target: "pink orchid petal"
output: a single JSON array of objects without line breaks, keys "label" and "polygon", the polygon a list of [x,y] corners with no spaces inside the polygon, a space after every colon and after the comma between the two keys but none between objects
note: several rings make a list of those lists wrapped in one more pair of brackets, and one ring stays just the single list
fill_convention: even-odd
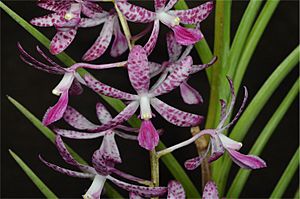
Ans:
[{"label": "pink orchid petal", "polygon": [[53,66],[50,67],[55,68],[56,68],[60,70],[61,71],[65,71],[65,68],[62,67],[51,59],[51,58],[46,55],[45,52],[42,51],[39,46],[36,46],[36,49],[41,56],[49,63]]},{"label": "pink orchid petal", "polygon": [[144,199],[142,197],[137,194],[133,192],[130,192],[129,195],[129,199]]},{"label": "pink orchid petal", "polygon": [[144,120],[141,125],[138,136],[139,145],[144,148],[148,150],[153,150],[157,145],[159,141],[159,136],[155,128],[150,120]]},{"label": "pink orchid petal", "polygon": [[150,55],[153,50],[154,49],[157,42],[158,37],[159,33],[159,20],[155,20],[154,23],[152,31],[148,41],[147,42],[144,47],[145,51],[146,51],[147,55]]},{"label": "pink orchid petal", "polygon": [[183,82],[180,86],[181,95],[185,103],[190,104],[198,104],[203,103],[203,99],[199,92],[190,86],[187,82]]},{"label": "pink orchid petal", "polygon": [[148,23],[154,21],[156,16],[156,14],[144,8],[128,3],[127,0],[119,0],[117,1],[116,2],[118,7],[122,13],[128,21],[144,23]]},{"label": "pink orchid petal", "polygon": [[203,192],[202,199],[219,199],[219,196],[216,184],[214,182],[210,181],[208,182],[207,182],[204,188]]},{"label": "pink orchid petal", "polygon": [[112,37],[113,31],[114,22],[114,18],[115,17],[111,16],[109,17],[108,17],[106,22],[105,22],[103,27],[99,36],[95,42],[92,46],[84,55],[82,59],[85,61],[91,61],[96,59],[102,55],[106,50],[107,49]]},{"label": "pink orchid petal", "polygon": [[184,189],[180,183],[177,181],[173,180],[168,183],[168,192],[167,199],[184,199],[186,198]]},{"label": "pink orchid petal", "polygon": [[99,127],[99,125],[96,125],[91,122],[87,119],[81,114],[76,110],[73,108],[69,106],[68,106],[65,111],[63,117],[66,122],[73,127],[80,130],[93,130]]},{"label": "pink orchid petal", "polygon": [[234,150],[238,150],[242,147],[242,143],[236,141],[228,137],[221,133],[218,134],[222,143],[225,148]]},{"label": "pink orchid petal", "polygon": [[113,57],[117,57],[124,53],[128,48],[128,45],[127,40],[125,36],[122,32],[120,28],[119,21],[117,17],[115,18],[114,27],[114,39],[110,53],[111,56]]},{"label": "pink orchid petal", "polygon": [[164,195],[167,191],[167,188],[165,187],[152,187],[140,186],[131,184],[124,182],[112,177],[113,176],[108,176],[108,179],[118,186],[119,187],[126,190],[130,192],[133,192],[143,197],[152,197]]},{"label": "pink orchid petal", "polygon": [[190,159],[186,161],[185,161],[184,165],[187,170],[193,170],[200,166],[200,165],[203,161],[205,157],[199,156],[198,155],[197,157]]},{"label": "pink orchid petal", "polygon": [[49,108],[46,112],[43,119],[43,123],[46,127],[47,126],[57,121],[62,118],[65,111],[67,107],[68,103],[68,90],[66,90],[66,91],[62,93],[58,101],[54,106]]},{"label": "pink orchid petal", "polygon": [[112,121],[112,117],[111,115],[102,103],[97,103],[96,106],[96,113],[100,122],[103,124],[108,123],[111,119]]},{"label": "pink orchid petal", "polygon": [[221,107],[220,120],[221,121],[225,118],[226,112],[227,103],[222,99],[221,98],[220,103]]},{"label": "pink orchid petal", "polygon": [[119,125],[118,124],[117,129],[129,132],[138,133],[139,132],[139,128],[135,128],[129,127],[123,125]]},{"label": "pink orchid petal", "polygon": [[45,1],[42,0],[37,3],[38,6],[42,8],[50,11],[57,12],[61,11],[66,10],[70,7],[71,3],[69,0],[52,1],[45,0]]},{"label": "pink orchid petal", "polygon": [[179,0],[169,0],[168,4],[166,5],[164,10],[167,11],[171,9],[178,1]]},{"label": "pink orchid petal", "polygon": [[48,27],[52,26],[56,23],[58,23],[60,21],[61,17],[58,13],[52,13],[41,17],[37,17],[30,20],[30,23],[33,25],[41,27]]},{"label": "pink orchid petal", "polygon": [[171,14],[177,16],[180,18],[180,22],[186,24],[195,24],[201,22],[205,19],[206,19],[213,9],[214,5],[215,4],[211,1],[210,1],[192,9],[184,10],[173,10],[168,12]]},{"label": "pink orchid petal", "polygon": [[95,176],[91,185],[88,190],[83,196],[84,199],[100,199],[103,188],[106,181],[106,177],[101,175],[95,175]]},{"label": "pink orchid petal", "polygon": [[217,57],[213,57],[211,61],[209,63],[205,64],[193,65],[191,70],[191,74],[193,74],[205,69],[211,66],[217,61]]},{"label": "pink orchid petal", "polygon": [[187,79],[190,73],[189,73],[192,66],[192,58],[189,56],[188,56],[179,63],[172,73],[170,73],[166,79],[158,86],[152,91],[151,90],[151,95],[154,96],[158,96],[170,92],[180,85],[181,83]]},{"label": "pink orchid petal", "polygon": [[131,84],[137,92],[139,94],[140,94],[148,92],[150,83],[150,68],[149,66],[146,52],[142,46],[137,45],[132,48],[132,49],[129,54],[128,59],[127,70],[128,68],[128,73]]},{"label": "pink orchid petal", "polygon": [[125,179],[136,182],[140,183],[143,182],[147,181],[147,180],[139,178],[127,173],[121,171],[115,168],[112,169],[112,170],[114,174],[115,174]]},{"label": "pink orchid petal", "polygon": [[168,0],[155,0],[154,2],[155,10],[158,11],[163,9],[164,8],[167,1]]},{"label": "pink orchid petal", "polygon": [[81,164],[73,158],[73,157],[69,152],[63,142],[63,141],[59,135],[57,135],[55,141],[56,146],[61,156],[64,160],[67,163],[71,165],[75,166],[82,171],[90,173],[95,173],[95,171],[93,167],[86,165]]},{"label": "pink orchid petal", "polygon": [[104,136],[106,133],[106,131],[94,133],[81,132],[77,131],[61,129],[56,129],[58,128],[54,129],[53,129],[58,135],[69,138],[74,139],[92,139]]},{"label": "pink orchid petal", "polygon": [[105,22],[106,22],[107,18],[105,17],[104,17],[100,19],[96,18],[81,18],[80,23],[79,21],[78,27],[84,28],[93,27],[97,26]]},{"label": "pink orchid petal", "polygon": [[95,129],[91,132],[97,132],[106,130],[111,129],[116,127],[125,121],[126,121],[132,117],[132,116],[136,111],[139,106],[139,102],[135,101],[133,101],[122,111],[114,118],[108,122],[102,125],[96,129]]},{"label": "pink orchid petal", "polygon": [[63,31],[58,31],[54,37],[53,38],[50,44],[50,49],[49,49],[51,53],[55,55],[60,53],[66,49],[74,39],[77,32],[77,29],[75,28],[71,28]]},{"label": "pink orchid petal", "polygon": [[[54,24],[57,29],[59,30],[62,28],[76,28],[80,21],[81,16],[80,15],[81,11],[81,7],[82,7],[80,3],[72,3],[69,9],[63,12],[59,13],[60,15],[60,20],[56,23]],[[66,18],[66,16],[67,14],[71,16],[70,18]]]},{"label": "pink orchid petal", "polygon": [[84,78],[86,82],[88,87],[95,91],[97,93],[107,96],[119,99],[128,100],[137,100],[138,98],[138,96],[127,93],[114,88],[104,84],[96,79],[90,75],[85,75]]},{"label": "pink orchid petal", "polygon": [[73,177],[84,178],[93,178],[94,176],[94,174],[86,173],[79,172],[63,168],[56,165],[48,162],[41,157],[43,156],[39,156],[39,158],[45,165],[54,170],[60,173],[62,173],[69,176]]},{"label": "pink orchid petal", "polygon": [[[39,61],[34,58],[24,50],[20,43],[18,43],[17,46],[21,54],[20,58],[27,64],[37,69],[48,73],[57,74],[61,74],[61,75],[65,73],[65,69],[62,67],[58,65],[47,65]],[[48,58],[48,61],[50,61],[50,58]],[[39,53],[41,54],[40,51]]]},{"label": "pink orchid petal", "polygon": [[82,5],[82,10],[81,10],[83,14],[90,18],[101,18],[101,17],[106,15],[108,13],[102,9],[99,4],[90,2],[88,1],[84,1],[84,3]]},{"label": "pink orchid petal", "polygon": [[265,162],[265,161],[258,157],[253,155],[245,155],[240,153],[236,151],[231,149],[227,149],[231,158],[236,164],[242,168],[247,169],[258,169],[263,168],[267,166]]},{"label": "pink orchid petal", "polygon": [[153,62],[148,62],[150,69],[150,78],[154,77],[160,73],[165,69],[164,65]]},{"label": "pink orchid petal", "polygon": [[210,130],[211,132],[211,140],[210,138],[211,146],[211,154],[208,160],[209,164],[210,163],[218,159],[224,154],[225,150],[225,149],[221,140],[217,132],[214,131],[216,130]]},{"label": "pink orchid petal", "polygon": [[83,93],[83,89],[81,85],[77,79],[74,79],[69,91],[70,96],[71,95],[75,95],[77,96],[82,94]]},{"label": "pink orchid petal", "polygon": [[153,98],[152,100],[151,98],[151,104],[158,113],[165,119],[169,122],[175,125],[180,126],[187,127],[199,125],[203,120],[203,118],[202,116],[186,112],[184,112],[173,107],[163,102],[157,98]]},{"label": "pink orchid petal", "polygon": [[190,45],[194,44],[199,41],[203,38],[203,36],[200,30],[197,29],[185,28],[179,25],[172,27],[173,33],[174,31],[175,38],[178,43],[182,45]]},{"label": "pink orchid petal", "polygon": [[173,32],[168,32],[167,35],[166,39],[167,43],[167,46],[169,58],[170,61],[173,62],[177,61],[182,51],[182,47],[179,43],[178,44],[176,40]]}]

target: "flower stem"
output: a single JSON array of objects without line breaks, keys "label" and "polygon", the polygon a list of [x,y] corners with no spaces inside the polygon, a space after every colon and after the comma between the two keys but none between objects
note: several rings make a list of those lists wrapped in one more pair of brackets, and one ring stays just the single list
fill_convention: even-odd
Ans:
[{"label": "flower stem", "polygon": [[150,150],[150,160],[151,172],[151,176],[152,186],[157,187],[155,186],[159,186],[159,159],[158,157],[155,149],[154,148],[151,152]]},{"label": "flower stem", "polygon": [[117,12],[119,19],[121,23],[122,28],[124,32],[128,45],[128,46],[130,50],[132,49],[131,36],[132,38],[131,34],[127,21],[124,16],[119,9],[116,4],[115,2],[114,5]]},{"label": "flower stem", "polygon": [[[212,178],[211,168],[209,163],[208,162],[208,156],[206,156],[203,161],[201,165],[201,174],[202,190],[203,190],[207,182],[211,180]],[[195,143],[197,150],[198,154],[200,155],[205,152],[208,146],[208,141],[209,137],[207,136],[201,136],[200,138],[195,141]],[[192,127],[191,130],[191,134],[194,136],[199,133],[200,133],[200,128],[198,127]]]}]

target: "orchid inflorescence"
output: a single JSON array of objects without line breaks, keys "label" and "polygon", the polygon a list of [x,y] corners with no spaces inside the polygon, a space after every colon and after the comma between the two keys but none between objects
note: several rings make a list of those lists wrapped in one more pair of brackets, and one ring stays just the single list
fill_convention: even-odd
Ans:
[{"label": "orchid inflorescence", "polygon": [[[91,61],[100,57],[108,48],[113,35],[114,39],[111,50],[110,55],[116,57],[122,54],[130,47],[130,51],[127,60],[121,62],[101,64],[77,63],[68,68],[64,68],[52,60],[37,46],[37,51],[48,63],[42,62],[30,55],[18,44],[21,59],[34,68],[53,74],[63,75],[62,79],[52,92],[60,97],[57,103],[48,109],[43,119],[43,125],[51,127],[57,133],[56,140],[57,149],[64,160],[81,171],[75,171],[63,168],[48,162],[40,156],[41,161],[54,170],[70,176],[82,178],[91,178],[93,182],[91,186],[83,196],[85,198],[99,198],[106,180],[110,181],[119,187],[128,191],[131,198],[167,196],[169,198],[185,198],[185,191],[179,182],[171,180],[167,187],[149,186],[153,182],[138,178],[117,169],[116,165],[122,163],[121,156],[115,140],[115,135],[138,142],[141,147],[153,152],[159,141],[162,130],[156,130],[151,120],[154,116],[151,106],[168,122],[181,127],[196,127],[204,120],[203,116],[179,110],[169,105],[156,97],[166,94],[179,87],[184,102],[188,104],[201,104],[203,99],[199,92],[186,83],[191,75],[213,65],[217,61],[216,56],[207,64],[193,64],[193,60],[190,54],[194,44],[204,38],[200,30],[200,23],[207,18],[213,9],[213,2],[208,2],[189,10],[171,10],[178,0],[154,0],[155,10],[151,11],[130,3],[126,0],[114,0],[115,7],[107,12],[94,0],[40,0],[37,6],[53,12],[45,16],[35,18],[30,21],[34,25],[44,27],[54,26],[57,32],[50,44],[50,50],[51,54],[57,54],[65,50],[74,39],[79,28],[94,27],[104,23],[99,36],[93,45],[83,56],[83,61]],[[222,133],[234,124],[245,107],[247,96],[247,89],[245,88],[244,99],[238,112],[231,122],[225,124],[231,116],[236,99],[232,81],[228,76],[231,95],[231,101],[228,107],[225,101],[221,99],[221,119],[218,126],[214,129],[205,129],[188,140],[155,153],[159,157],[187,145],[191,144],[204,135],[210,135],[209,144],[205,152],[199,156],[186,161],[185,166],[189,171],[198,167],[207,156],[209,162],[215,161],[227,151],[234,162],[242,168],[255,169],[266,167],[266,163],[258,157],[239,153],[242,143],[233,140]],[[84,85],[99,94],[126,101],[127,105],[114,119],[102,103],[96,103],[96,111],[100,124],[95,124],[91,122],[75,109],[68,105],[69,95],[81,95]],[[115,67],[126,67],[130,82],[137,94],[131,94],[105,84],[99,81],[88,73],[81,76],[76,70],[82,68],[100,70]],[[76,161],[69,152],[63,142],[62,137],[74,139],[90,139],[103,137],[102,143],[92,156],[92,166],[84,165]],[[131,45],[120,28],[118,10],[127,21],[138,23],[153,23],[151,35],[145,45]],[[173,31],[166,34],[166,38],[169,60],[162,63],[150,62],[148,58],[157,43],[160,22]],[[203,198],[218,198],[217,188],[213,182],[208,182],[204,189]],[[128,120],[135,114],[139,107],[140,111],[139,117],[142,121],[140,128],[132,128],[122,124]],[[76,130],[71,130],[54,127],[53,123],[62,119]],[[179,24],[194,24],[196,28],[184,28]],[[160,75],[154,84],[150,87],[150,78]],[[119,180],[116,176],[131,181],[133,184]],[[138,37],[145,36],[148,28]]]}]

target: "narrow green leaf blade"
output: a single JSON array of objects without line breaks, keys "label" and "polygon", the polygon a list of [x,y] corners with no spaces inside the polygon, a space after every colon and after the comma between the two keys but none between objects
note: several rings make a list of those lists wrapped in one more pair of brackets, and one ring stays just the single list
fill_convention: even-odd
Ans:
[{"label": "narrow green leaf blade", "polygon": [[235,73],[236,67],[243,49],[245,45],[247,39],[252,26],[263,1],[261,0],[250,0],[239,25],[236,33],[233,40],[232,46],[231,46],[227,64],[228,69],[227,74],[229,77],[233,77],[234,73]]},{"label": "narrow green leaf blade", "polygon": [[294,199],[299,199],[300,197],[300,189],[298,188],[294,196]]},{"label": "narrow green leaf blade", "polygon": [[[262,152],[267,143],[273,134],[276,128],[277,127],[294,100],[299,92],[299,79],[298,79],[290,90],[289,92],[270,119],[260,134],[255,143],[252,147],[249,153],[250,154],[259,156]],[[227,198],[238,198],[246,183],[248,178],[251,173],[252,170],[239,169],[239,170],[232,183],[227,194]]]},{"label": "narrow green leaf blade", "polygon": [[236,93],[238,93],[240,85],[248,65],[254,52],[259,41],[273,14],[277,7],[280,1],[281,0],[268,0],[265,5],[253,27],[247,40],[247,42],[242,54],[235,73],[233,77],[234,87],[236,89]]},{"label": "narrow green leaf blade", "polygon": [[[269,99],[276,89],[280,84],[289,72],[296,66],[299,61],[299,45],[290,54],[276,69],[265,82],[248,106],[240,118],[230,134],[230,138],[241,142],[245,136],[255,119]],[[223,193],[224,188],[227,181],[228,175],[231,165],[231,159],[227,156],[223,157],[222,169],[222,173],[220,174],[218,179],[219,183],[219,193]]]},{"label": "narrow green leaf blade", "polygon": [[270,197],[271,198],[281,198],[289,184],[296,172],[298,167],[299,167],[299,150],[300,148],[298,148],[285,170],[273,191]]},{"label": "narrow green leaf blade", "polygon": [[[43,135],[53,143],[55,142],[55,133],[47,127],[43,125],[41,121],[37,118],[21,104],[10,96],[7,96],[10,102],[38,129]],[[112,198],[122,198],[122,196],[112,187],[107,183],[105,183],[105,187],[107,191],[107,195]],[[80,157],[80,155],[75,152],[72,148],[67,145],[66,146],[68,150],[77,161],[83,164],[87,164],[87,163],[84,159]]]},{"label": "narrow green leaf blade", "polygon": [[58,199],[58,198],[47,186],[26,164],[20,157],[11,150],[9,150],[10,155],[11,155],[18,164],[26,174],[36,186],[43,194],[46,198],[53,199]]}]

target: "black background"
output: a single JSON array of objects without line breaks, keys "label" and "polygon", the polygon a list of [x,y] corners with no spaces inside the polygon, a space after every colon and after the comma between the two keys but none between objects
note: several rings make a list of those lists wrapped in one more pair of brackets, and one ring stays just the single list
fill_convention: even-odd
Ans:
[{"label": "black background", "polygon": [[[69,167],[60,158],[54,146],[7,100],[6,95],[10,95],[30,110],[36,117],[41,118],[47,108],[55,103],[58,98],[50,93],[62,77],[48,74],[33,69],[29,67],[19,59],[16,44],[18,40],[33,56],[38,57],[35,46],[42,45],[6,14],[2,11],[1,16],[1,128],[1,190],[1,197],[14,198],[34,198],[43,196],[9,155],[8,149],[11,149],[17,153],[58,196],[68,198],[79,198],[91,184],[89,180],[71,178],[52,171],[41,163],[38,159],[38,154],[42,154],[48,160],[62,166]],[[279,64],[298,44],[299,28],[299,1],[283,1],[279,5],[261,39],[250,63],[243,82],[249,90],[249,103],[263,83]],[[268,164],[267,169],[253,171],[240,197],[255,198],[264,198],[269,196],[297,147],[299,138],[298,117],[299,104],[297,99],[291,106],[270,140],[261,156]],[[268,102],[250,130],[243,143],[242,153],[247,153],[268,120],[295,81],[298,76],[298,70],[296,67],[284,80]],[[140,177],[150,178],[148,152],[138,147],[138,143],[117,138],[123,162],[118,168]],[[183,110],[206,115],[209,97],[209,88],[204,72],[192,76],[189,82],[202,93],[205,100],[204,105],[187,105],[182,102],[178,89],[160,98],[167,103]],[[99,35],[100,27],[81,29],[75,40],[66,51],[72,57],[78,61]],[[121,68],[102,71],[90,71],[97,77],[107,84],[130,92],[134,92],[128,81],[126,70]],[[71,98],[70,103],[92,121],[97,122],[95,111],[96,102],[101,101],[100,97],[86,88],[82,96]],[[161,139],[168,147],[190,137],[189,129],[176,127],[168,123],[158,116],[154,119],[154,123],[157,128],[163,127],[166,131]],[[40,16],[48,12],[35,6],[35,2],[5,1],[7,5],[28,21],[35,16]],[[100,140],[92,140],[78,141],[63,139],[80,153],[85,159],[89,160],[93,151],[99,146]],[[163,36],[167,29],[163,26],[157,46],[149,59],[158,62],[163,61],[167,59],[166,45]],[[234,1],[232,8],[232,34],[236,31],[238,24],[247,5],[247,1]],[[200,25],[210,46],[213,46],[214,12],[210,17]],[[191,145],[173,153],[182,166],[185,160],[196,155],[195,147]],[[300,180],[295,176],[284,197],[293,197]],[[112,59],[108,53],[95,61],[95,63],[106,63],[126,59],[127,54],[117,59]],[[161,162],[161,184],[165,185],[172,176]],[[199,171],[186,171],[198,188],[200,188],[200,176]],[[50,38],[55,34],[55,28],[37,28]],[[132,28],[133,33],[138,33],[145,25],[139,25]],[[235,174],[238,167],[234,165],[230,176],[229,185]],[[203,3],[200,1],[189,1],[191,7]],[[194,63],[201,63],[195,52],[193,52]],[[147,6],[151,8],[151,3],[147,1]],[[148,36],[139,43],[146,42]],[[112,114],[116,116],[116,112],[110,109]],[[58,126],[65,126],[60,121]],[[243,97],[239,95],[239,100]]]}]

